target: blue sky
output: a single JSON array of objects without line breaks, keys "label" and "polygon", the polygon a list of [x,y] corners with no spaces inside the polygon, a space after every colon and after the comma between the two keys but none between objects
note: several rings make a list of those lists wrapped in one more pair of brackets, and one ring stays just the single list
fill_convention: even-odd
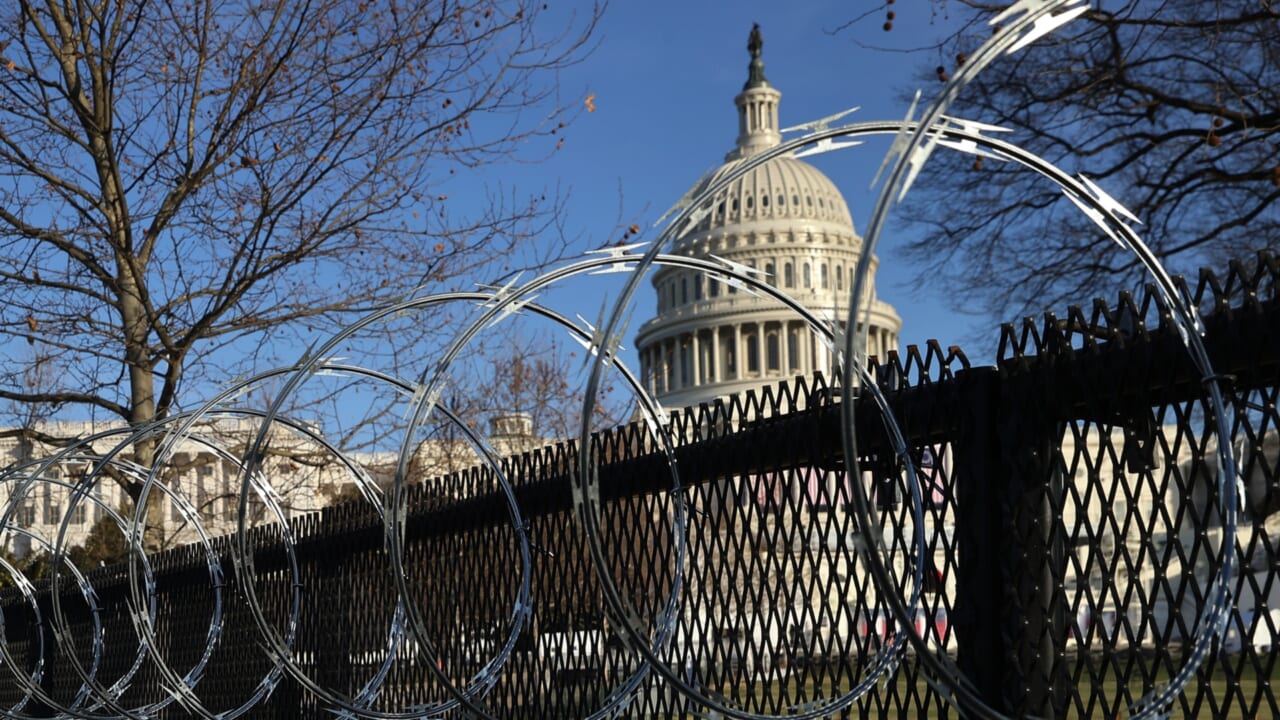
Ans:
[{"label": "blue sky", "polygon": [[[749,57],[745,45],[753,21],[762,25],[767,78],[783,95],[779,111],[784,128],[860,105],[858,120],[900,119],[905,115],[909,94],[919,87],[927,94],[939,86],[921,73],[937,63],[932,52],[902,52],[928,45],[952,22],[925,0],[907,0],[890,6],[896,13],[893,31],[884,32],[885,9],[873,11],[852,29],[835,30],[852,17],[849,3],[694,2],[614,2],[608,7],[596,35],[597,47],[584,62],[564,73],[561,84],[566,97],[592,93],[594,112],[583,112],[565,132],[565,146],[546,163],[518,169],[509,181],[558,183],[568,194],[568,226],[586,248],[618,240],[617,223],[636,223],[645,229],[642,239],[655,237],[654,222],[708,169],[720,164],[738,132],[733,98],[745,81]],[[996,342],[995,320],[968,314],[942,296],[910,289],[911,268],[896,254],[893,228],[881,238],[878,291],[904,318],[903,345],[937,337],[943,345],[962,344],[974,361],[989,361]],[[844,191],[860,233],[876,197],[868,186],[888,147],[888,141],[813,159]],[[602,283],[579,287],[573,301],[594,322],[605,292],[612,298],[622,283],[615,274]],[[655,311],[651,295],[639,299],[627,339]],[[976,335],[988,339],[979,345],[968,341]]]}]

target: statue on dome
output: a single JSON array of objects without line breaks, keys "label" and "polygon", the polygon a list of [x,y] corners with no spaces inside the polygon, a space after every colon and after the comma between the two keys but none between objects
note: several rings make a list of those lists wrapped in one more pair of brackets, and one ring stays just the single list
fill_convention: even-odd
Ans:
[{"label": "statue on dome", "polygon": [[764,64],[761,58],[763,43],[762,34],[758,23],[753,23],[753,27],[750,33],[747,48],[751,56],[751,61],[749,65],[749,76],[747,81],[744,85],[744,90],[756,87],[768,86],[768,83],[764,75]]}]

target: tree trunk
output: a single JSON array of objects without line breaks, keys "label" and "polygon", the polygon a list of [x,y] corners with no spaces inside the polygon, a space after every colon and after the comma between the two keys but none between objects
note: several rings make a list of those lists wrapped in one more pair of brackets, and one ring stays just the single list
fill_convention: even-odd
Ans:
[{"label": "tree trunk", "polygon": [[[155,382],[150,364],[148,337],[148,325],[145,308],[141,302],[136,281],[125,269],[122,262],[120,309],[124,333],[125,355],[130,387],[130,423],[135,429],[155,420],[157,414],[154,388]],[[144,550],[149,553],[164,549],[164,502],[158,493],[153,492],[147,497],[146,526],[143,536]],[[149,468],[154,465],[156,444],[153,438],[134,445],[134,459],[140,466]],[[136,504],[142,489],[141,483],[134,482],[126,489]]]}]

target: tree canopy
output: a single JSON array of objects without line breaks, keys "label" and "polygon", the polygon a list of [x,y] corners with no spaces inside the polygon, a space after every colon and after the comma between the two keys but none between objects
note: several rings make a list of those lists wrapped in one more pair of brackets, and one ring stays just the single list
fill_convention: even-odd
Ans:
[{"label": "tree canopy", "polygon": [[[961,94],[950,114],[1012,129],[1008,138],[1070,171],[1088,176],[1141,219],[1140,234],[1166,266],[1177,272],[1194,272],[1199,265],[1248,256],[1252,251],[1276,245],[1280,233],[1280,9],[1267,2],[1177,0],[1098,3],[1053,34],[985,69]],[[1056,188],[1019,167],[948,153],[935,153],[902,212],[916,231],[906,254],[920,269],[921,282],[942,278],[959,296],[981,300],[984,310],[1000,313],[1038,309],[1065,301],[1080,302],[1143,282],[1143,270],[1132,258],[1092,227]],[[993,30],[987,22],[1009,4],[962,0],[933,6],[959,28],[926,50],[934,82],[948,77]]]},{"label": "tree canopy", "polygon": [[14,339],[0,358],[0,400],[143,422],[180,406],[184,388],[247,371],[271,343],[340,326],[357,313],[493,263],[536,264],[558,251],[545,235],[537,245],[529,239],[552,224],[558,199],[489,185],[478,210],[451,212],[447,181],[511,158],[536,159],[554,151],[574,103],[559,97],[556,71],[579,58],[596,19],[595,10],[561,22],[542,17],[546,4],[516,1],[487,3],[319,0],[315,2],[207,0],[176,4],[149,0],[79,0],[41,3],[22,0],[0,9],[0,274],[0,331]]}]

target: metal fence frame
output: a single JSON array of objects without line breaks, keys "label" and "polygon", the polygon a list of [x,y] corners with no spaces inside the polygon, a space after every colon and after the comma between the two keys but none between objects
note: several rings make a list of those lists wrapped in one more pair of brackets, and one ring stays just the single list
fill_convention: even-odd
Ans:
[{"label": "metal fence frame", "polygon": [[[1213,543],[1226,544],[1241,560],[1236,594],[1255,598],[1251,617],[1236,607],[1228,636],[1173,709],[1175,715],[1214,717],[1280,716],[1276,642],[1266,652],[1254,637],[1280,637],[1280,623],[1265,599],[1280,592],[1280,524],[1280,473],[1267,448],[1280,422],[1280,259],[1262,253],[1216,274],[1206,271],[1185,291],[1205,310],[1205,344],[1219,373],[1230,377],[1236,441],[1253,451],[1244,455],[1246,520],[1234,538],[1213,540],[1213,498],[1204,496],[1203,391],[1157,293],[1152,291],[1001,327],[997,366],[971,368],[963,352],[932,343],[874,363],[872,369],[912,447],[948,458],[921,468],[932,526],[953,529],[935,534],[925,630],[939,652],[950,653],[986,704],[1010,716],[1113,717],[1179,667],[1199,576],[1213,569]],[[884,639],[870,581],[853,556],[843,493],[814,485],[813,476],[843,471],[838,393],[819,377],[676,413],[668,426],[694,524],[680,598],[686,608],[667,660],[727,703],[751,713],[784,715],[856,682]],[[586,548],[573,523],[568,480],[577,456],[572,442],[504,460],[534,549],[532,617],[505,666],[485,666],[511,616],[512,531],[504,499],[489,468],[474,468],[413,488],[406,541],[422,587],[421,602],[441,639],[440,668],[452,678],[493,684],[480,702],[500,717],[586,717],[639,665],[609,634]],[[307,604],[295,653],[320,683],[355,695],[385,657],[396,592],[388,579],[380,519],[357,501],[293,521]],[[674,587],[667,460],[642,424],[595,436],[615,574],[642,616],[654,615]],[[175,664],[206,647],[211,583],[200,551],[182,547],[154,557],[162,644]],[[272,672],[236,593],[229,538],[220,538],[229,622],[197,691],[207,706],[235,708]],[[119,565],[88,573],[103,612],[103,678],[117,678],[138,665],[122,704],[151,702],[167,693],[130,634],[128,572]],[[872,716],[957,714],[946,687],[909,651],[890,680],[859,699],[850,711]],[[862,465],[886,523],[900,530],[910,524],[898,466],[874,459],[891,454],[875,409],[857,408]],[[373,707],[395,710],[446,694],[409,649],[399,648]],[[4,637],[14,658],[34,661],[38,644],[58,645],[18,593],[0,590]],[[255,530],[257,594],[277,610],[293,590],[274,534]],[[650,676],[621,712],[626,717],[692,717],[703,710]],[[248,709],[248,717],[329,717],[321,702],[287,676],[266,699]],[[56,697],[70,698],[83,683],[64,658],[47,658],[40,684]],[[0,686],[0,706],[25,716],[49,715],[13,685]],[[89,620],[74,598],[68,601],[78,648],[88,648]],[[781,629],[781,617],[802,617],[800,625]],[[185,717],[175,705],[158,716]],[[48,588],[38,594],[47,616]]]}]

